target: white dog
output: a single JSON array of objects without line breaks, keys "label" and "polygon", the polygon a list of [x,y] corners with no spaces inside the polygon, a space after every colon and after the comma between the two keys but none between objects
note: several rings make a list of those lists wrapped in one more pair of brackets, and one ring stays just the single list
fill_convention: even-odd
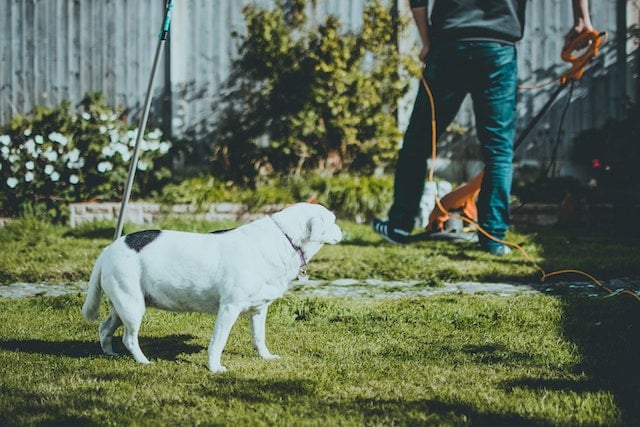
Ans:
[{"label": "white dog", "polygon": [[217,313],[212,337],[208,348],[209,370],[222,373],[227,370],[221,363],[221,355],[233,325],[241,313],[249,313],[254,346],[262,358],[273,359],[280,357],[270,353],[265,342],[265,324],[268,306],[286,291],[290,282],[306,269],[306,264],[320,249],[324,243],[335,244],[341,240],[342,233],[332,212],[318,204],[298,203],[272,215],[228,231],[206,234],[161,230],[140,231],[120,238],[106,248],[97,259],[90,278],[86,300],[82,308],[83,316],[88,320],[98,320],[102,290],[110,300],[111,312],[99,327],[99,336],[102,349],[106,354],[113,355],[112,341],[113,333],[120,325],[124,325],[123,343],[137,361],[144,364],[150,363],[139,347],[138,333],[146,306],[176,311],[192,311]]}]

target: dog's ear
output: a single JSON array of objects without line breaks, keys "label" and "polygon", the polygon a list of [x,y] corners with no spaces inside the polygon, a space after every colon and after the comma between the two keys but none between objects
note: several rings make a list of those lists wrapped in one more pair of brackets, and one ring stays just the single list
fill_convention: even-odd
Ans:
[{"label": "dog's ear", "polygon": [[335,216],[331,213],[328,214],[316,215],[309,219],[307,226],[309,230],[309,240],[315,242],[324,243],[335,240],[335,236],[333,236],[333,229],[336,228],[335,223]]},{"label": "dog's ear", "polygon": [[309,237],[310,241],[317,242],[323,242],[323,234],[326,228],[323,217],[318,216],[314,216],[309,220],[307,225],[309,230]]}]

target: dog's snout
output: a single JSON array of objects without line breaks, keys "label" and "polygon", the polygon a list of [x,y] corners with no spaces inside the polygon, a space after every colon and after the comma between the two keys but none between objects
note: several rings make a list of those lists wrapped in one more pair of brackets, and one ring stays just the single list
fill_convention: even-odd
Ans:
[{"label": "dog's snout", "polygon": [[330,239],[327,243],[334,244],[338,243],[342,240],[343,236],[343,233],[340,227],[336,224],[335,223],[330,234]]}]

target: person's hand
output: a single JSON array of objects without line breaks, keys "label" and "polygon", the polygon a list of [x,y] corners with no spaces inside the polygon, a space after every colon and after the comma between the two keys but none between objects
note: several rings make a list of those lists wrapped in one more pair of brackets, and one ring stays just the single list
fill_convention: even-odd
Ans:
[{"label": "person's hand", "polygon": [[[580,22],[573,26],[566,35],[564,41],[563,50],[566,50],[576,37],[586,31],[593,31],[593,27],[585,22]],[[576,46],[574,46],[574,50],[580,50],[585,48],[589,46],[590,40],[585,40],[585,41]]]},{"label": "person's hand", "polygon": [[429,43],[425,43],[427,44],[423,44],[423,46],[420,52],[419,57],[420,61],[423,63],[427,62],[426,61],[426,59],[430,50],[430,46]]}]

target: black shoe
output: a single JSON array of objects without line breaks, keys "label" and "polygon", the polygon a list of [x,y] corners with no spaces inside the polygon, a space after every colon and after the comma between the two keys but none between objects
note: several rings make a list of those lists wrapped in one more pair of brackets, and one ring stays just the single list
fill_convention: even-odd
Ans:
[{"label": "black shoe", "polygon": [[408,242],[410,233],[404,230],[391,227],[390,228],[389,221],[385,221],[377,219],[374,219],[372,223],[372,227],[376,233],[377,233],[390,243],[397,244],[404,244]]}]

